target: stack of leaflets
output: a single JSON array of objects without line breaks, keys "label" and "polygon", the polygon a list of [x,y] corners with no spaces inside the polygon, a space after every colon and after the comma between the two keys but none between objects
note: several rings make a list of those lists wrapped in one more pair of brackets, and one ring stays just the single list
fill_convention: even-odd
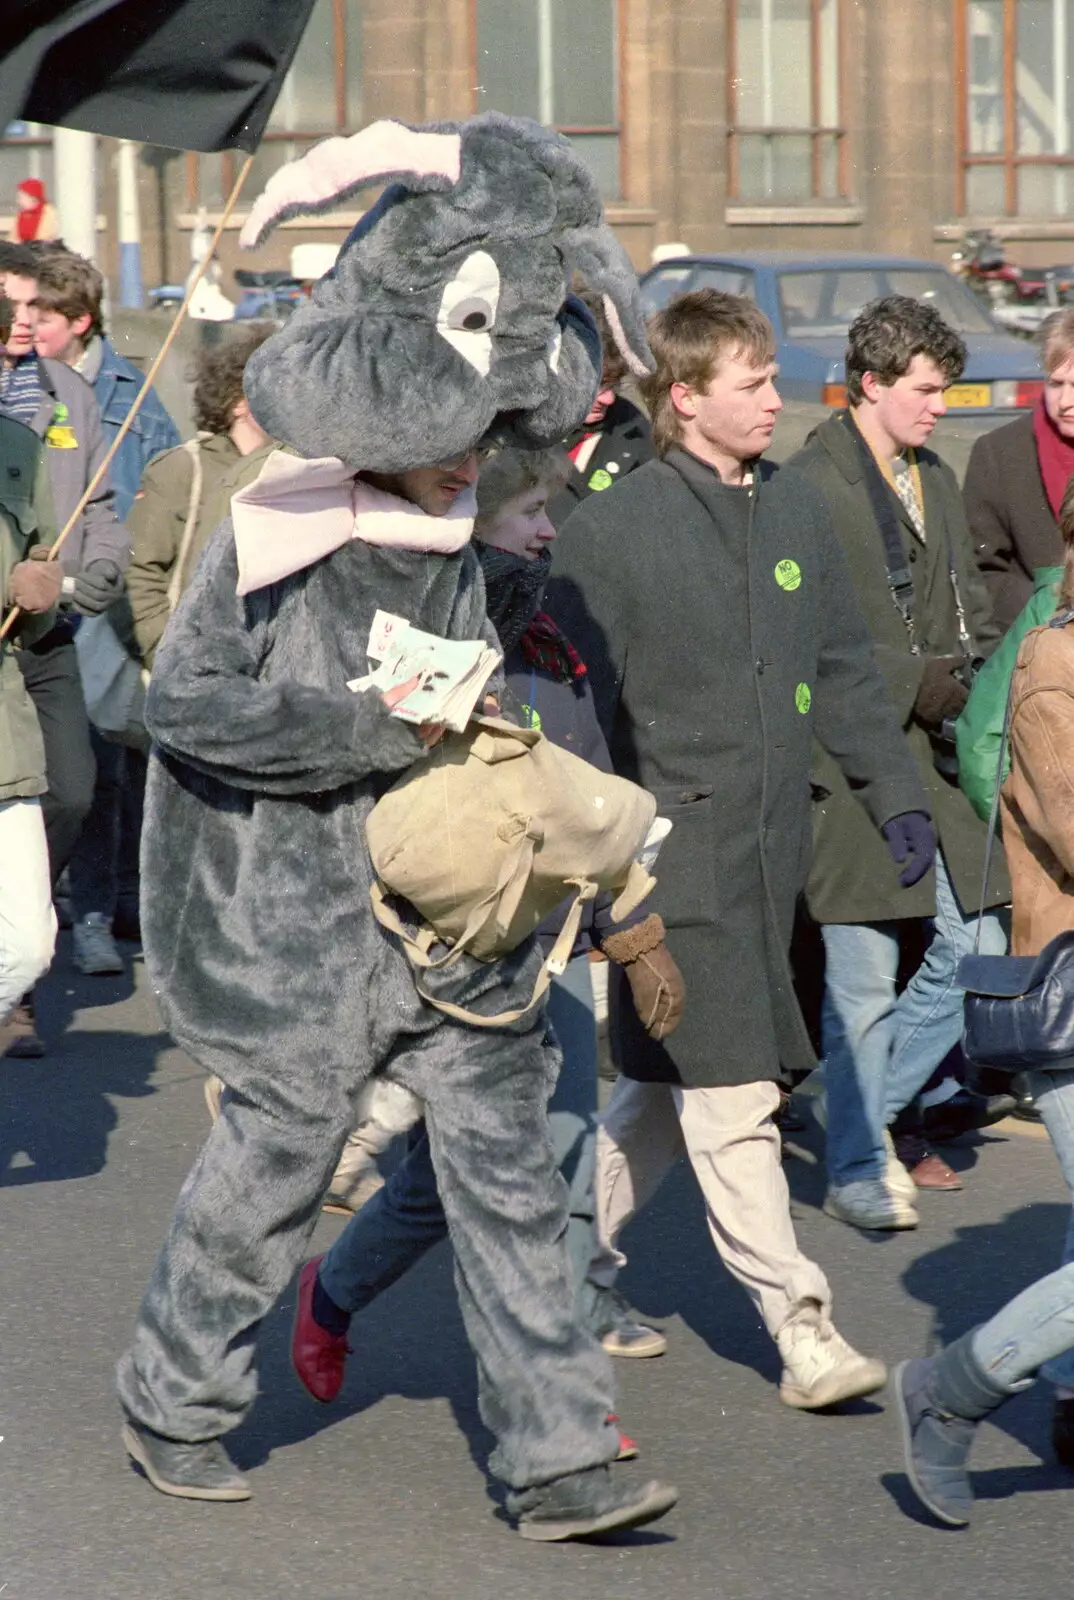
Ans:
[{"label": "stack of leaflets", "polygon": [[382,694],[416,677],[419,681],[417,687],[393,709],[392,715],[412,724],[438,723],[456,732],[464,731],[482,691],[503,657],[481,640],[446,640],[418,629],[405,620],[378,611],[370,636],[368,655],[381,663],[371,675],[348,682],[347,687],[353,691],[372,689]]}]

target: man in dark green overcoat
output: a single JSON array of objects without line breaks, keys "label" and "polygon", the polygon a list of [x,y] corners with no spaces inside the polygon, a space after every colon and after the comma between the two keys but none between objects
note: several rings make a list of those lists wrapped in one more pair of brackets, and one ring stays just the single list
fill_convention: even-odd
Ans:
[{"label": "man in dark green overcoat", "polygon": [[772,327],[752,303],[707,289],[678,299],[648,325],[658,371],[645,385],[658,455],[621,485],[589,498],[568,520],[557,543],[548,606],[586,660],[616,770],[651,789],[674,826],[658,862],[654,907],[666,926],[667,947],[685,976],[688,997],[682,1022],[671,1039],[650,1038],[629,1002],[629,961],[612,987],[613,1043],[621,1073],[598,1140],[597,1211],[609,1258],[593,1270],[609,1284],[623,1257],[613,1246],[619,1232],[685,1148],[702,1186],[716,1249],[750,1294],[783,1357],[782,1399],[807,1409],[871,1391],[883,1380],[883,1364],[858,1355],[834,1329],[825,1275],[797,1248],[774,1122],[780,1074],[812,1065],[813,1057],[792,984],[787,952],[810,849],[809,755],[815,737],[830,752],[910,875],[927,870],[934,846],[927,799],[880,678],[824,500],[801,473],[762,462],[779,411]]},{"label": "man in dark green overcoat", "polygon": [[[958,785],[952,723],[967,698],[974,665],[1000,638],[975,561],[956,478],[925,444],[945,406],[944,391],[962,372],[966,347],[929,305],[898,295],[867,306],[851,328],[847,359],[848,411],[820,423],[792,463],[822,493],[844,551],[856,593],[905,743],[925,786],[940,841],[934,869],[907,891],[856,803],[844,773],[823,749],[814,752],[814,856],[808,884],[808,908],[823,928],[826,962],[823,1038],[828,1109],[828,1213],[858,1227],[915,1226],[914,1185],[886,1142],[886,1126],[910,1103],[960,1038],[963,992],[954,981],[958,961],[974,944],[987,832]],[[926,956],[903,992],[896,994],[900,942],[914,919],[928,919]],[[952,1186],[938,1158],[921,1151],[911,1158],[918,1186]],[[994,908],[1009,900],[1009,887],[998,847],[984,902]],[[981,950],[1000,954],[1007,946],[999,918],[992,913],[981,920]]]}]

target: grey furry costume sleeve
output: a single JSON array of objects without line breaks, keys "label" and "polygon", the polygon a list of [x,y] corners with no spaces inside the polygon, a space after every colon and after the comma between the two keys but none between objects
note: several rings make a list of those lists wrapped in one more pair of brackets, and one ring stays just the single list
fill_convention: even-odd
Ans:
[{"label": "grey furry costume sleeve", "polygon": [[146,704],[147,727],[158,744],[199,771],[245,790],[284,797],[327,792],[379,772],[393,772],[409,766],[424,750],[412,727],[392,717],[378,694],[330,690],[284,674],[274,679],[262,672],[274,648],[278,610],[302,580],[294,579],[242,599],[236,595],[237,565],[230,518],[215,532],[193,581],[169,625],[157,655]]}]

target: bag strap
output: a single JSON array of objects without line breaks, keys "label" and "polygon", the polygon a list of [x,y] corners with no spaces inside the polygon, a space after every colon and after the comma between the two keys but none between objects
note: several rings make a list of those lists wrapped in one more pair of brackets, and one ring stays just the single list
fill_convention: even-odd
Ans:
[{"label": "bag strap", "polygon": [[843,421],[858,449],[862,464],[864,480],[874,518],[881,536],[889,586],[893,599],[909,635],[913,652],[919,653],[915,637],[913,612],[914,588],[899,527],[894,502],[894,491],[890,489],[866,440],[847,409],[843,414]]},{"label": "bag strap", "polygon": [[201,445],[208,434],[199,433],[196,437],[184,443],[181,447],[191,458],[192,468],[191,489],[184,528],[168,591],[169,612],[174,612],[182,592],[184,570],[187,562],[201,506],[204,479]]},{"label": "bag strap", "polygon": [[487,1028],[507,1026],[521,1019],[537,1007],[550,987],[552,978],[564,972],[577,938],[585,903],[595,895],[598,887],[594,881],[581,882],[563,926],[549,955],[542,964],[529,1000],[523,1007],[488,1016],[473,1012],[431,995],[416,982],[417,991],[423,1000],[454,1019],[478,1027]]},{"label": "bag strap", "polygon": [[[548,991],[552,978],[564,973],[578,936],[584,905],[596,895],[598,886],[593,880],[576,880],[577,891],[562,928],[549,955],[543,962],[529,999],[523,1007],[488,1017],[430,995],[415,978],[416,989],[422,1000],[455,1019],[476,1027],[503,1027],[521,1019],[536,1007]],[[436,941],[435,932],[427,926],[422,928],[416,938],[408,933],[398,916],[387,903],[384,888],[378,881],[371,886],[370,894],[374,915],[383,927],[400,938],[408,955],[417,967],[434,969],[446,967],[464,953],[463,940],[470,935],[473,916],[462,938],[444,957],[434,961],[427,955],[431,944]],[[486,917],[477,922],[481,927]]]},{"label": "bag strap", "polygon": [[[864,479],[874,518],[880,531],[890,591],[908,632],[912,653],[920,654],[914,631],[914,590],[896,510],[898,496],[887,480],[869,445],[848,409],[843,414],[843,421],[857,444],[862,463]],[[972,657],[974,650],[955,562],[950,532],[945,519],[944,535],[948,574],[955,606],[961,647],[965,655]],[[924,515],[924,495],[922,487],[922,515]]]},{"label": "bag strap", "polygon": [[[1012,669],[1006,701],[993,797],[989,817],[984,865],[974,945],[974,954],[979,954],[983,917],[999,815],[1010,729],[1015,669]],[[1051,628],[1062,628],[1074,619],[1074,609],[1069,608],[1056,614],[1046,625]]]}]

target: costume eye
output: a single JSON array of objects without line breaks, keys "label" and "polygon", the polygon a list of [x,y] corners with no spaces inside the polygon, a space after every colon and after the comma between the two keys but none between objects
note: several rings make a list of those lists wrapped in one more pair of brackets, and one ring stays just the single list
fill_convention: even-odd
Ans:
[{"label": "costume eye", "polygon": [[492,349],[491,331],[494,327],[500,291],[500,276],[495,260],[485,251],[476,251],[466,258],[452,279],[445,285],[437,318],[437,331],[483,376],[490,370]]}]

